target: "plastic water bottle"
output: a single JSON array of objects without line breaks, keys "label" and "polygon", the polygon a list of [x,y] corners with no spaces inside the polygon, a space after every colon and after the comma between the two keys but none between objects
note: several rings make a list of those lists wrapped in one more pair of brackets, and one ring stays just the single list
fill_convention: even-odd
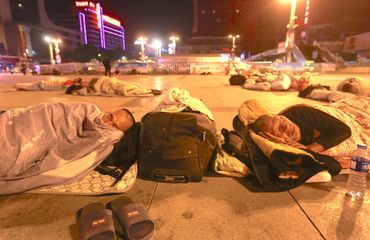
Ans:
[{"label": "plastic water bottle", "polygon": [[358,144],[356,149],[352,152],[350,169],[350,173],[347,184],[347,191],[346,195],[351,196],[352,200],[363,199],[365,194],[366,188],[366,176],[368,172],[369,168],[369,155],[367,151],[367,145],[363,144]]}]

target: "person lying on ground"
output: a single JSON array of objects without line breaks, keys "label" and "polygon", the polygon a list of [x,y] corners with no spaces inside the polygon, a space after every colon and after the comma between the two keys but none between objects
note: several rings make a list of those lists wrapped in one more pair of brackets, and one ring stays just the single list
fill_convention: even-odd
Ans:
[{"label": "person lying on ground", "polygon": [[266,73],[261,76],[253,76],[247,79],[243,87],[247,89],[255,90],[268,91],[281,91],[288,90],[291,86],[292,82],[290,77],[286,74],[282,73],[276,74],[268,73]]},{"label": "person lying on ground", "polygon": [[104,77],[95,78],[91,79],[88,86],[78,90],[73,91],[73,94],[86,96],[86,95],[109,96],[138,96],[159,95],[162,93],[160,90],[151,89],[146,87],[139,83],[133,82],[124,81],[114,77],[108,77],[102,76]]},{"label": "person lying on ground", "polygon": [[354,95],[365,97],[370,97],[370,85],[365,79],[358,77],[352,77],[343,80],[337,85],[335,89],[333,89],[329,86],[318,84],[312,84],[307,87],[299,91],[298,97],[307,98],[323,101],[331,102],[335,102],[343,99],[352,97]]},{"label": "person lying on ground", "polygon": [[77,78],[73,80],[65,77],[54,77],[47,80],[41,80],[37,82],[18,83],[13,86],[16,90],[23,91],[60,91],[65,90],[74,85],[80,85],[84,87],[88,85],[88,81],[82,81],[82,79],[81,78]]},{"label": "person lying on ground", "polygon": [[[65,92],[67,94],[73,94],[74,91],[82,89],[84,86],[83,87],[83,82],[81,78],[77,78],[71,83],[73,84],[69,85]],[[64,85],[66,84],[65,82]]]},{"label": "person lying on ground", "polygon": [[71,183],[80,180],[102,162],[111,152],[115,143],[119,141],[128,130],[133,126],[135,121],[132,114],[126,109],[120,109],[111,113],[103,113],[96,105],[89,103],[46,103],[24,108],[10,109],[0,114],[0,125],[2,129],[0,133],[0,147],[3,151],[0,157],[0,195],[26,191],[35,188],[43,186],[52,186]]},{"label": "person lying on ground", "polygon": [[281,72],[277,72],[271,73],[272,72],[267,72],[263,74],[257,71],[258,72],[252,71],[244,73],[246,79],[244,83],[243,87],[247,89],[265,91],[277,91],[296,90],[300,90],[306,87],[310,81],[310,77],[309,73],[304,72],[304,73],[298,75],[294,75],[290,73]]},{"label": "person lying on ground", "polygon": [[370,98],[357,98],[345,99],[327,106],[321,105],[309,105],[299,104],[291,106],[277,114],[264,114],[257,118],[255,122],[250,125],[251,129],[256,133],[274,142],[286,144],[300,148],[309,149],[315,152],[331,155],[337,159],[341,164],[343,168],[349,168],[349,163],[350,151],[360,142],[370,145]]}]

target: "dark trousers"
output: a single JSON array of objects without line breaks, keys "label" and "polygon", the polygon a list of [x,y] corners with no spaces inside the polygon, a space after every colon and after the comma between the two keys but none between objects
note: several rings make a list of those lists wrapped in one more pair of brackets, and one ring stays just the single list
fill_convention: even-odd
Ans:
[{"label": "dark trousers", "polygon": [[111,77],[111,68],[105,68],[105,76]]}]

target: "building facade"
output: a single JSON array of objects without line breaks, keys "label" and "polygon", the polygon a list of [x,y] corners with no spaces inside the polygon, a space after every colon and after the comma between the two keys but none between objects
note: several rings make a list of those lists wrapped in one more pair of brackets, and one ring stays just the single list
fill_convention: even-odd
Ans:
[{"label": "building facade", "polygon": [[244,52],[248,55],[254,54],[266,49],[274,47],[277,43],[275,36],[276,33],[274,19],[275,11],[268,13],[271,7],[271,0],[266,0],[262,1],[258,0],[193,0],[194,11],[193,30],[192,28],[193,38],[207,37],[211,38],[213,37],[218,38],[220,43],[223,36],[224,46],[226,43],[229,50],[231,46],[231,40],[227,37],[230,35],[239,35],[236,44],[237,48],[236,51],[240,53]]}]

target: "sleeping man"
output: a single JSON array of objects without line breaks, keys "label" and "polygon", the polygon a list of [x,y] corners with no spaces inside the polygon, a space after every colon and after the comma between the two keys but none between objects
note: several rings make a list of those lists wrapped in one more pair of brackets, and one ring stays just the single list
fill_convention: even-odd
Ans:
[{"label": "sleeping man", "polygon": [[96,105],[89,103],[46,103],[24,108],[10,109],[0,114],[0,148],[3,152],[0,156],[0,195],[21,192],[43,186],[49,186],[72,183],[81,179],[85,176],[104,160],[112,151],[114,143],[118,142],[123,136],[124,132],[131,128],[135,122],[131,113],[124,108],[111,113],[103,113]]},{"label": "sleeping man", "polygon": [[346,99],[327,105],[306,105],[300,104],[291,106],[277,114],[264,114],[257,118],[255,122],[250,125],[254,132],[274,142],[287,144],[296,147],[309,149],[315,152],[326,154],[332,156],[341,164],[342,168],[348,168],[350,163],[350,152],[355,148],[357,143],[361,143],[370,144],[370,98],[365,98],[353,97],[355,98]]}]

